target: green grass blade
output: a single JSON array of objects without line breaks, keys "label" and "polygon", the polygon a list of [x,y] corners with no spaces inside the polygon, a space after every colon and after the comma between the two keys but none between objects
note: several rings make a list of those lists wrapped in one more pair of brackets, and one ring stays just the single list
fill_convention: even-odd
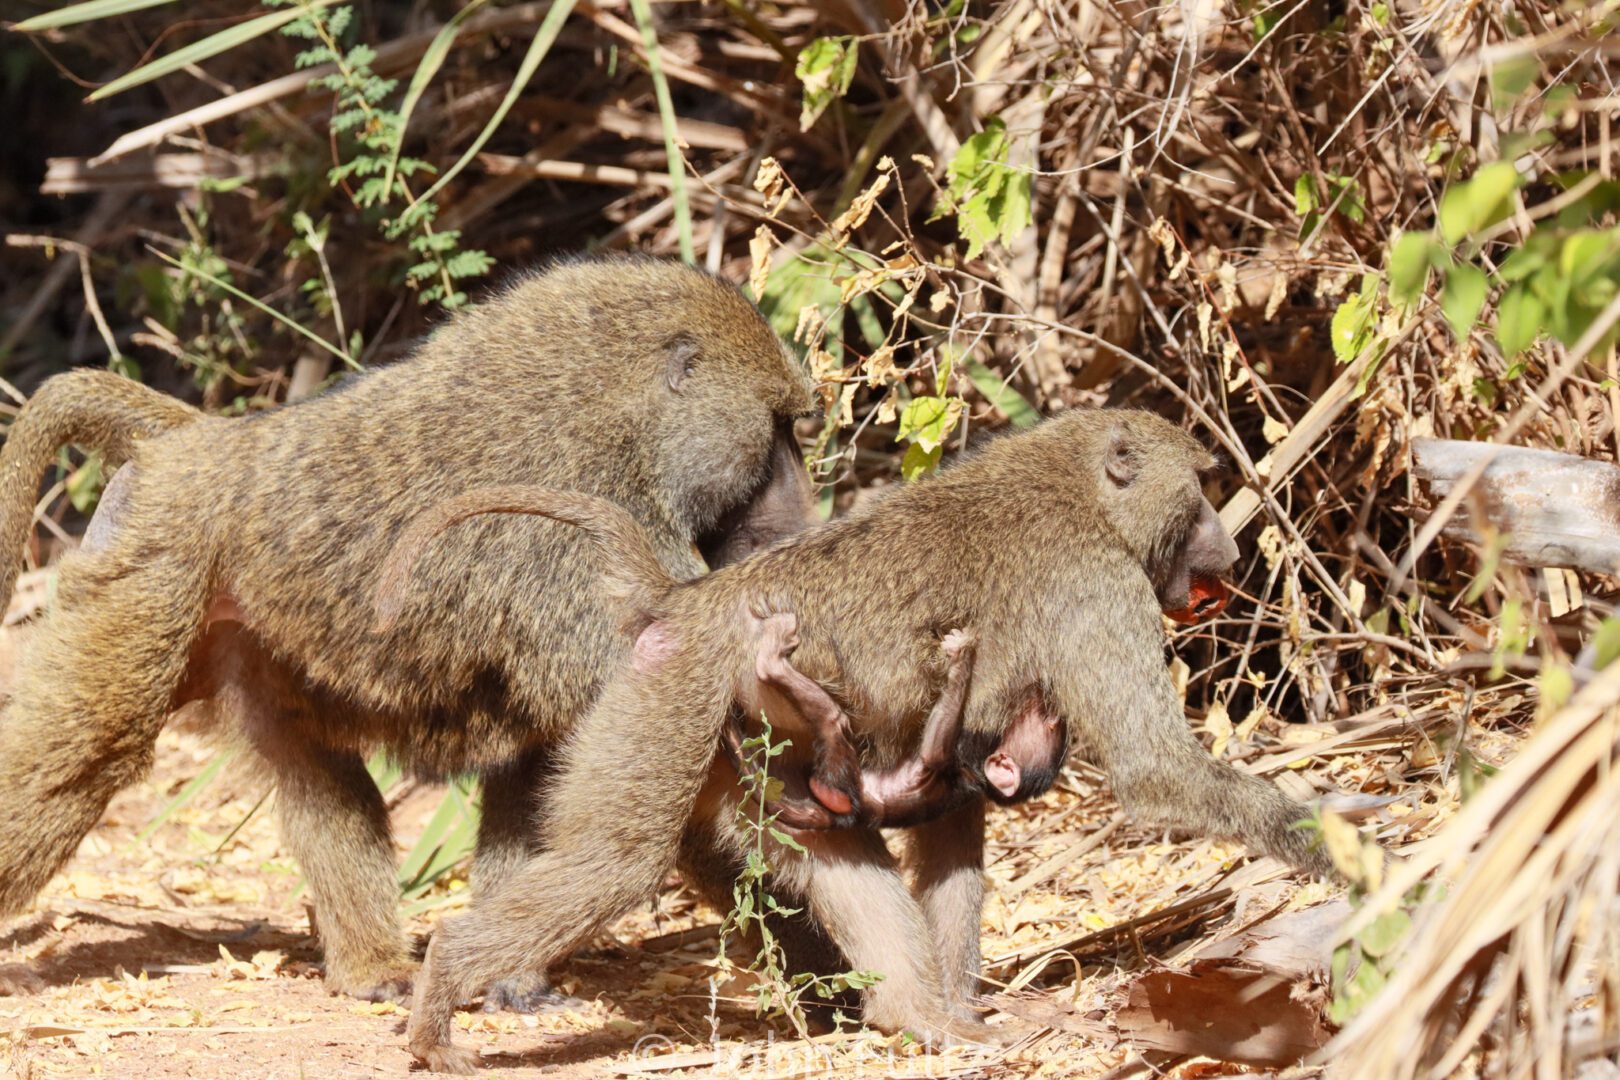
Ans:
[{"label": "green grass blade", "polygon": [[215,778],[233,755],[232,751],[224,750],[215,754],[199,773],[191,780],[153,816],[137,835],[137,842],[145,842],[177,811],[191,801]]},{"label": "green grass blade", "polygon": [[1040,422],[1040,414],[1023,396],[1004,383],[1001,378],[976,359],[967,359],[964,364],[965,371],[972,383],[989,402],[1006,415],[1014,426],[1022,428],[1032,427]]},{"label": "green grass blade", "polygon": [[404,777],[403,769],[385,752],[377,752],[366,763],[367,770],[379,792],[385,795]]},{"label": "green grass blade", "polygon": [[194,276],[201,278],[287,326],[327,351],[355,370],[361,370],[361,365],[344,350],[321,337],[294,320],[235,287],[227,282],[194,266],[188,266],[149,245],[148,250],[159,259]]},{"label": "green grass blade", "polygon": [[227,833],[218,843],[214,851],[216,855],[223,851],[240,831],[257,813],[264,805],[274,790],[272,786],[262,795],[248,811]]},{"label": "green grass blade", "polygon": [[573,9],[575,0],[554,0],[518,70],[506,95],[486,125],[461,157],[420,197],[420,201],[430,200],[471,161],[487,142],[532,77],[558,35],[567,17]]},{"label": "green grass blade", "polygon": [[400,108],[398,130],[402,136],[394,147],[387,166],[382,190],[387,194],[393,191],[394,179],[403,145],[403,134],[407,130],[410,118],[422,94],[440,69],[463,25],[469,16],[483,6],[484,0],[472,0],[447,22],[436,35],[425,52],[414,73]]},{"label": "green grass blade", "polygon": [[21,32],[29,33],[58,28],[130,13],[174,2],[176,0],[87,0],[87,2],[69,5],[54,11],[40,14],[16,23],[11,29]]},{"label": "green grass blade", "polygon": [[459,779],[452,782],[446,795],[401,867],[400,881],[403,894],[408,898],[418,895],[449,868],[472,852],[475,841],[478,818],[468,799],[469,780]]},{"label": "green grass blade", "polygon": [[649,72],[652,78],[662,126],[671,185],[671,196],[682,260],[688,264],[695,264],[691,217],[685,182],[685,162],[679,148],[676,118],[667,82],[662,69],[661,52],[648,0],[630,0],[632,10],[640,29],[647,54]]},{"label": "green grass blade", "polygon": [[[306,8],[291,7],[248,20],[167,54],[108,83],[90,94],[86,100],[97,101],[169,74],[234,48],[283,26],[305,14]],[[335,0],[314,0],[309,7],[316,8],[328,6]]]}]

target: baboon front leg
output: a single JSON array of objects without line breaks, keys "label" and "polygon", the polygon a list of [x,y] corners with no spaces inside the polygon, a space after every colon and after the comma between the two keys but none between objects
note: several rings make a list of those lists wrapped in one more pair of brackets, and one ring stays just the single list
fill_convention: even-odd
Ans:
[{"label": "baboon front leg", "polygon": [[756,676],[785,694],[814,732],[814,763],[808,783],[817,800],[834,813],[853,821],[861,810],[861,764],[850,737],[850,724],[847,715],[826,690],[794,667],[788,659],[799,644],[796,616],[788,613],[775,613],[762,618],[760,645],[756,660]]},{"label": "baboon front leg", "polygon": [[1213,759],[1194,736],[1163,661],[1158,627],[1144,618],[1133,623],[1121,619],[1109,638],[1099,638],[1103,621],[1094,619],[1073,631],[1071,647],[1091,662],[1051,663],[1056,711],[1081,725],[1085,743],[1097,754],[1124,809],[1138,820],[1204,835],[1238,838],[1250,847],[1316,874],[1331,873],[1331,861],[1303,824],[1310,811],[1271,783]]},{"label": "baboon front leg", "polygon": [[[161,554],[132,564],[107,553],[65,561],[59,577],[55,604],[32,637],[18,665],[10,698],[0,716],[0,841],[0,915],[13,915],[28,904],[67,860],[99,819],[112,795],[144,774],[151,764],[154,743],[180,686],[206,603],[206,583],[195,569]],[[0,989],[27,989],[29,979],[10,979]]]},{"label": "baboon front leg", "polygon": [[[473,887],[479,897],[496,893],[504,882],[544,847],[539,818],[539,789],[546,780],[551,756],[548,748],[537,747],[498,767],[482,773],[479,828],[473,865]],[[544,971],[534,971],[499,979],[485,990],[483,1008],[485,1012],[509,1011],[534,1014],[543,1005],[558,999]]]},{"label": "baboon front leg", "polygon": [[980,1021],[952,1014],[944,999],[939,971],[925,914],[905,884],[892,855],[876,830],[850,829],[811,834],[803,838],[811,853],[802,868],[808,906],[856,971],[880,973],[884,978],[864,992],[863,1016],[867,1023],[887,1031],[906,1030],[936,1046],[966,1041],[993,1042],[994,1032]]},{"label": "baboon front leg", "polygon": [[936,949],[945,1001],[956,1015],[975,1016],[971,1002],[979,993],[981,918],[985,888],[983,862],[985,803],[980,797],[942,817],[916,826],[909,833],[905,862],[916,894],[927,919]]}]

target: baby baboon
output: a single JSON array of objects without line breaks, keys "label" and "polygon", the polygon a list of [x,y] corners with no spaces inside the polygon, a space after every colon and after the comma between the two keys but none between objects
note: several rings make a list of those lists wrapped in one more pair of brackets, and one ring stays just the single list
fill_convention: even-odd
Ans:
[{"label": "baby baboon", "polygon": [[[999,441],[932,480],[902,488],[873,505],[703,578],[676,584],[661,575],[628,517],[595,500],[556,498],[547,513],[586,526],[608,554],[614,590],[670,641],[660,662],[641,672],[625,664],[581,723],[546,796],[547,848],[466,914],[440,924],[416,990],[410,1025],[411,1051],[435,1069],[466,1071],[475,1060],[450,1044],[456,1003],[495,979],[544,966],[657,886],[684,834],[706,830],[720,844],[746,842],[728,829],[736,793],[711,766],[731,709],[738,700],[773,717],[792,713],[767,688],[751,701],[757,649],[736,613],[746,609],[794,612],[802,640],[793,664],[816,682],[836,688],[874,765],[887,768],[916,751],[926,712],[938,695],[937,640],[948,627],[973,627],[979,641],[956,760],[977,770],[1029,700],[1029,687],[1097,753],[1125,807],[1142,819],[1242,840],[1318,873],[1328,864],[1299,825],[1308,812],[1272,785],[1211,759],[1190,731],[1164,663],[1160,611],[1188,609],[1195,580],[1225,573],[1237,548],[1200,490],[1199,477],[1214,461],[1196,441],[1160,418],[1139,411],[1073,412]],[[807,855],[776,849],[770,857],[853,966],[886,976],[865,995],[867,1022],[933,1037],[974,1036],[964,1006],[978,966],[978,912],[982,897],[982,800],[913,830],[914,898],[878,833],[865,828],[802,834]]]},{"label": "baby baboon", "polygon": [[[923,726],[918,753],[886,769],[865,769],[859,775],[860,798],[853,807],[840,789],[826,790],[817,773],[828,753],[821,745],[825,739],[841,743],[833,756],[855,755],[849,736],[850,719],[826,690],[792,666],[789,657],[798,644],[795,618],[782,613],[767,620],[756,664],[756,675],[789,697],[799,718],[812,721],[815,765],[804,784],[807,794],[796,791],[789,775],[771,807],[778,823],[790,828],[823,830],[859,824],[871,828],[902,828],[933,820],[986,793],[956,758],[971,675],[975,640],[971,632],[948,631],[940,645],[948,662],[945,687]],[[1067,751],[1066,725],[1043,709],[1037,699],[1020,711],[978,772],[1001,800],[1014,801],[1045,791],[1061,768]],[[739,710],[726,725],[722,738],[730,764],[740,772],[744,766],[744,716]]]},{"label": "baby baboon", "polygon": [[[74,851],[113,793],[145,772],[165,716],[190,699],[216,702],[277,782],[283,835],[312,885],[331,988],[371,998],[403,995],[411,967],[396,913],[397,879],[385,805],[364,767],[363,752],[379,747],[425,773],[479,772],[484,786],[474,881],[482,892],[525,862],[539,841],[531,818],[546,760],[629,650],[579,531],[535,519],[484,520],[432,544],[396,632],[368,633],[375,571],[408,519],[457,491],[513,480],[562,486],[614,500],[645,532],[659,571],[682,579],[766,543],[811,521],[809,486],[790,425],[811,405],[807,387],[763,317],[730,285],[676,263],[624,258],[566,263],[518,283],[441,327],[408,359],[298,404],[238,419],[209,418],[120,379],[74,374],[50,380],[16,419],[0,457],[0,531],[9,586],[43,468],[65,440],[130,459],[109,486],[84,548],[62,560],[55,601],[21,662],[0,722],[0,820],[29,823],[0,835],[0,916],[22,909]],[[493,991],[496,1003],[535,985],[532,977]],[[694,866],[724,864],[695,851]]]}]

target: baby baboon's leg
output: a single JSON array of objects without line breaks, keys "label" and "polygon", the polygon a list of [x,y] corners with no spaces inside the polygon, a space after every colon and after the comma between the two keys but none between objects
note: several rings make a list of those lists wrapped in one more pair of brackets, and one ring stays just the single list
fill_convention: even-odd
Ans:
[{"label": "baby baboon's leg", "polygon": [[[437,1071],[469,1072],[478,1056],[451,1045],[455,1007],[500,979],[547,968],[588,936],[632,906],[652,896],[675,861],[682,835],[716,752],[721,727],[734,692],[731,682],[714,678],[719,658],[699,653],[674,658],[650,675],[623,674],[608,686],[594,708],[580,722],[556,780],[548,786],[545,808],[546,848],[492,894],[478,897],[469,913],[442,921],[427,952],[411,1008],[408,1043],[413,1054]],[[627,771],[626,747],[647,746],[651,739],[659,752],[638,755]]]},{"label": "baby baboon's leg", "polygon": [[162,554],[136,563],[101,554],[63,564],[55,605],[32,638],[18,666],[10,699],[0,716],[0,822],[8,823],[0,833],[0,915],[11,915],[27,905],[74,852],[85,834],[96,824],[112,795],[144,774],[152,760],[153,746],[182,680],[206,603],[207,584],[199,570]]},{"label": "baby baboon's leg", "polygon": [[973,1016],[970,1003],[979,992],[981,915],[984,897],[983,848],[986,806],[982,797],[976,799],[940,818],[916,826],[909,831],[906,861],[915,892],[927,919],[938,958],[945,1001],[956,1015]]},{"label": "baby baboon's leg", "polygon": [[[542,849],[543,839],[539,817],[539,790],[546,781],[551,756],[549,748],[535,747],[515,760],[484,772],[481,781],[480,816],[473,870],[473,885],[478,897],[497,892],[502,883]],[[532,1013],[555,998],[545,971],[533,971],[498,980],[485,990],[483,1008],[485,1012],[507,1011]]]},{"label": "baby baboon's leg", "polygon": [[815,760],[808,782],[817,800],[837,815],[858,815],[860,810],[861,763],[851,741],[849,718],[822,687],[792,666],[788,658],[799,644],[794,614],[778,613],[763,617],[756,663],[756,676],[788,696],[796,711],[813,727]]},{"label": "baby baboon's leg", "polygon": [[943,999],[939,973],[924,914],[906,885],[891,854],[876,830],[850,829],[805,835],[800,838],[811,853],[801,866],[809,908],[847,958],[853,970],[881,973],[884,979],[864,992],[864,1020],[886,1031],[909,1030],[918,1037],[937,1046],[963,1041],[990,1041],[991,1031],[982,1023],[951,1015]]}]

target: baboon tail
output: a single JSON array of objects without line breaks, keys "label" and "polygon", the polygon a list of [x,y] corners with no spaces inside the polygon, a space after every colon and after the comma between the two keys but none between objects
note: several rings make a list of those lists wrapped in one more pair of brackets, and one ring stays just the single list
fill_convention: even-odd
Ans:
[{"label": "baboon tail", "polygon": [[196,408],[110,371],[80,370],[54,376],[43,383],[13,420],[0,451],[0,603],[10,596],[20,569],[20,553],[28,538],[41,479],[63,445],[71,444],[101,452],[108,468],[115,468],[130,458],[137,441],[198,419],[202,415]]},{"label": "baboon tail", "polygon": [[623,508],[607,499],[532,485],[496,485],[472,490],[439,502],[413,519],[400,535],[383,566],[375,596],[376,630],[385,633],[397,620],[403,608],[408,580],[426,545],[443,530],[469,517],[490,513],[515,513],[541,516],[583,528],[602,555],[609,591],[627,602],[638,617],[655,617],[662,596],[677,583],[657,556],[646,530]]}]

